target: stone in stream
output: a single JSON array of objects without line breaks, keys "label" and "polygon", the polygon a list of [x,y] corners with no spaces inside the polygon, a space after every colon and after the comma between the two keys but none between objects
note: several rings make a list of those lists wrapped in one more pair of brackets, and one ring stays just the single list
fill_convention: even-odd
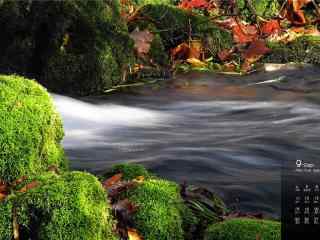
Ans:
[{"label": "stone in stream", "polygon": [[61,144],[64,133],[61,119],[54,106],[51,98],[46,90],[35,81],[13,75],[9,76],[4,75],[0,75],[0,157],[0,180],[8,183],[24,176],[33,176],[41,173],[47,170],[50,165],[55,165],[62,169],[67,169],[67,164]]},{"label": "stone in stream", "polygon": [[[59,175],[52,173],[46,173],[36,177],[27,179],[22,185],[33,183],[37,182],[37,186],[22,193],[18,192],[10,196],[4,202],[0,202],[0,240],[9,240],[13,239],[13,218],[17,224],[21,239],[45,239],[84,240],[116,240],[113,230],[113,226],[114,222],[111,213],[110,206],[106,200],[106,193],[98,179],[91,174],[80,172],[66,172]],[[22,187],[18,185],[17,188]]]},{"label": "stone in stream", "polygon": [[116,165],[103,176],[107,177],[118,173],[122,173],[125,180],[132,180],[137,177],[142,176],[146,179],[135,188],[131,189],[125,193],[125,196],[133,203],[139,207],[133,218],[133,225],[138,231],[142,235],[143,239],[150,239],[165,240],[169,239],[182,240],[184,239],[184,230],[185,218],[187,214],[191,214],[185,206],[181,197],[179,187],[176,183],[158,178],[149,173],[143,166],[132,164],[119,164],[121,165]]},{"label": "stone in stream", "polygon": [[236,218],[234,219],[227,220],[223,222],[211,225],[207,230],[205,236],[204,240],[260,240],[258,239],[265,240],[281,240],[281,226],[280,222],[273,221],[267,220],[261,220],[241,218]]}]

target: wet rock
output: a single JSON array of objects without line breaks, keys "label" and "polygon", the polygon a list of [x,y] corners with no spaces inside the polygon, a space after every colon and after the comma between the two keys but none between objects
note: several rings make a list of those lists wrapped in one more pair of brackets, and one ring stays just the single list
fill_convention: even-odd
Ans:
[{"label": "wet rock", "polygon": [[32,1],[9,1],[5,0],[0,7],[0,28],[3,36],[0,41],[0,73],[15,73],[36,79],[52,91],[61,93],[85,95],[101,92],[122,80],[123,73],[129,68],[133,58],[133,42],[129,37],[126,25],[121,19],[120,15],[119,2],[115,1],[88,0],[84,1],[54,1],[50,2]]}]

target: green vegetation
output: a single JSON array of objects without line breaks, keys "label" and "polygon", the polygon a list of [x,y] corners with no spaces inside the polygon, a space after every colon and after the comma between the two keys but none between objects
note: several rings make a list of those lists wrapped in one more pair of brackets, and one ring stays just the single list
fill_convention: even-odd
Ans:
[{"label": "green vegetation", "polygon": [[150,4],[163,4],[172,5],[176,3],[178,1],[176,0],[132,0],[132,2],[140,6]]},{"label": "green vegetation", "polygon": [[126,163],[122,164],[117,164],[113,166],[112,166],[111,170],[104,174],[104,179],[111,177],[116,174],[121,173],[123,174],[123,179],[126,180],[131,180],[136,178],[137,177],[142,176],[146,178],[152,177],[151,176],[151,174],[146,170],[144,166],[137,164]]},{"label": "green vegetation", "polygon": [[159,33],[165,49],[168,50],[175,47],[180,43],[188,40],[190,31],[192,39],[204,39],[206,42],[206,47],[214,57],[217,53],[224,49],[230,48],[233,42],[232,35],[228,32],[219,28],[214,24],[209,21],[207,17],[170,6],[166,5],[146,5],[139,10],[139,15],[144,21],[133,22],[129,24],[129,29],[132,30],[139,25],[140,29],[142,24],[147,25],[151,22],[156,27],[155,33]]},{"label": "green vegetation", "polygon": [[[255,17],[254,14],[263,18],[269,19],[279,15],[280,5],[278,0],[253,0],[249,1],[245,0],[238,0],[236,1],[239,12],[244,18],[245,20],[249,21],[254,20],[253,18]],[[251,2],[251,7],[249,3],[249,2]]]},{"label": "green vegetation", "polygon": [[272,53],[264,57],[263,62],[274,63],[289,63],[287,62],[301,63],[320,64],[320,38],[317,36],[303,36],[290,43],[287,44],[275,42],[269,42],[268,47],[272,49]]},{"label": "green vegetation", "polygon": [[38,186],[29,190],[25,193],[20,193],[11,198],[17,213],[17,219],[18,223],[21,227],[20,231],[24,237],[29,237],[33,239],[97,240],[109,240],[116,239],[112,232],[113,219],[110,213],[110,209],[106,199],[106,194],[101,184],[94,176],[87,173],[75,172],[64,173],[60,176],[53,173],[48,173],[34,178],[30,178],[28,182],[37,182]]},{"label": "green vegetation", "polygon": [[133,203],[138,206],[138,211],[134,214],[133,219],[134,226],[145,239],[152,240],[169,240],[173,239],[178,240],[182,240],[193,225],[197,224],[197,220],[191,211],[184,204],[180,194],[180,188],[176,183],[160,179],[154,176],[145,169],[142,165],[134,164],[119,164],[112,167],[112,169],[104,175],[104,179],[122,172],[124,180],[132,180],[140,176],[144,176],[145,180],[140,184],[138,186],[128,190],[122,197],[126,197]]},{"label": "green vegetation", "polygon": [[[1,149],[0,160],[0,186],[9,190],[1,190],[0,207],[0,240],[13,240],[14,221],[19,227],[19,233],[25,239],[106,240],[116,239],[112,233],[113,222],[105,191],[96,177],[87,173],[75,172],[66,172],[67,164],[60,143],[63,137],[62,122],[54,107],[50,96],[44,88],[34,81],[14,75],[0,75],[0,145]],[[61,176],[47,170],[53,166],[61,171]],[[12,184],[16,179],[20,179],[17,184]],[[28,178],[22,181],[21,176]]]},{"label": "green vegetation", "polygon": [[258,239],[267,240],[281,240],[281,224],[278,222],[266,220],[260,220],[239,218],[229,220],[216,224],[211,225],[208,229],[205,236],[205,240],[250,240]]},{"label": "green vegetation", "polygon": [[127,27],[121,19],[118,1],[87,0],[81,1],[76,0],[43,2],[39,1],[16,1],[4,0],[0,8],[0,27],[5,38],[0,38],[0,72],[8,74],[15,73],[36,79],[52,91],[82,95],[98,93],[119,82],[131,63],[133,58],[133,43],[128,34]]},{"label": "green vegetation", "polygon": [[132,202],[138,204],[139,208],[134,218],[134,222],[135,226],[145,239],[152,240],[169,240],[173,239],[178,240],[182,240],[184,235],[183,228],[183,219],[182,214],[184,207],[182,200],[179,193],[179,188],[175,183],[159,179],[149,179],[135,189],[129,191],[128,196]]},{"label": "green vegetation", "polygon": [[13,221],[12,216],[12,202],[8,201],[6,201],[0,203],[0,240],[12,240],[12,235],[13,231],[12,226]]},{"label": "green vegetation", "polygon": [[10,76],[0,75],[0,175],[0,179],[6,182],[10,182],[26,175],[31,176],[46,171],[50,165],[54,165],[65,170],[67,166],[63,150],[60,144],[64,134],[61,120],[57,112],[47,91],[37,83],[35,81],[12,75]]}]

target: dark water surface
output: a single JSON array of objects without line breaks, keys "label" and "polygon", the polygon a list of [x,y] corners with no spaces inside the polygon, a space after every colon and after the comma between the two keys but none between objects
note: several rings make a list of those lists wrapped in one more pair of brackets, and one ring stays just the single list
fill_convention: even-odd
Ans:
[{"label": "dark water surface", "polygon": [[[318,104],[320,97],[320,70],[312,67],[288,67],[272,72],[265,72],[244,77],[207,74],[189,74],[172,81],[168,87],[159,89],[146,88],[138,93],[132,94],[116,94],[106,97],[89,98],[78,100],[62,96],[54,95],[55,101],[63,117],[66,134],[64,146],[73,168],[95,172],[100,172],[116,163],[129,162],[139,163],[161,176],[180,182],[187,181],[188,183],[204,186],[220,194],[230,206],[253,212],[263,212],[276,216],[280,216],[280,174],[282,161],[301,159],[310,160],[320,156],[320,108]],[[273,81],[262,84],[253,84],[269,80]]]}]

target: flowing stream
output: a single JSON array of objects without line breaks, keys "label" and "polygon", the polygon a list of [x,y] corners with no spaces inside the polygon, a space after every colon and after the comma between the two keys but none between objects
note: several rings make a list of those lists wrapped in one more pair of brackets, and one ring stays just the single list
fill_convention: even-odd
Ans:
[{"label": "flowing stream", "polygon": [[55,102],[64,120],[66,135],[64,141],[64,146],[73,168],[99,173],[116,163],[129,162],[142,164],[158,175],[181,183],[185,181],[188,183],[206,187],[220,194],[230,207],[252,212],[261,212],[274,216],[280,216],[281,193],[280,175],[282,160],[315,159],[320,155],[320,70],[310,66],[303,67],[289,65],[284,67],[271,66],[273,72],[264,72],[247,76],[226,76],[214,74],[204,74],[194,73],[180,76],[165,87],[158,89],[147,87],[135,93],[121,93],[108,96],[77,99],[58,95],[54,95]]}]

